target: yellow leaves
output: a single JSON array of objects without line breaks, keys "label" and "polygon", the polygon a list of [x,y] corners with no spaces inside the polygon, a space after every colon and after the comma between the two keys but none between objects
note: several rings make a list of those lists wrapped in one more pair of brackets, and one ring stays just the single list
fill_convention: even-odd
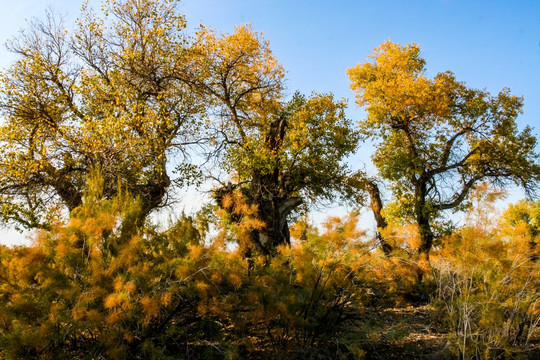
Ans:
[{"label": "yellow leaves", "polygon": [[191,269],[186,265],[180,265],[175,269],[175,273],[178,278],[180,279],[184,279],[188,277],[191,273]]},{"label": "yellow leaves", "polygon": [[124,282],[122,278],[121,277],[117,277],[114,281],[113,287],[116,292],[118,292],[122,290],[124,286]]},{"label": "yellow leaves", "polygon": [[[224,220],[224,223],[228,224],[229,229],[235,236],[238,241],[241,248],[252,245],[250,242],[250,237],[253,230],[260,230],[265,227],[265,223],[258,216],[258,208],[256,204],[250,205],[245,198],[244,199],[239,191],[232,191],[224,194],[221,198],[221,216]],[[232,222],[227,219],[231,217],[236,217],[239,219]]]},{"label": "yellow leaves", "polygon": [[201,295],[201,296],[206,297],[210,286],[206,282],[202,281],[196,281],[195,284],[196,289],[198,290]]},{"label": "yellow leaves", "polygon": [[125,332],[122,337],[124,337],[122,338],[128,342],[128,343],[132,343],[135,338],[131,332]]},{"label": "yellow leaves", "polygon": [[235,27],[234,34],[217,36],[214,31],[203,27],[198,33],[197,50],[202,55],[198,60],[202,77],[214,96],[214,101],[222,106],[224,110],[228,112],[232,110],[225,99],[235,99],[235,111],[250,115],[245,118],[265,117],[261,114],[274,104],[279,99],[284,71],[272,54],[267,43],[262,39],[261,35],[253,31],[249,25]]},{"label": "yellow leaves", "polygon": [[114,293],[109,295],[105,298],[104,303],[105,308],[110,309],[114,308],[122,302],[118,295]]},{"label": "yellow leaves", "polygon": [[16,293],[14,294],[12,294],[9,298],[10,301],[14,303],[18,303],[21,299],[21,295]]},{"label": "yellow leaves", "polygon": [[130,281],[131,282],[127,282],[124,286],[124,289],[127,293],[131,295],[135,293],[136,289],[137,289],[135,284],[134,283]]},{"label": "yellow leaves", "polygon": [[59,241],[56,247],[56,251],[59,257],[66,257],[72,250],[72,248],[67,244],[62,241],[60,243]]},{"label": "yellow leaves", "polygon": [[170,292],[166,292],[162,294],[160,304],[161,302],[161,305],[165,306],[165,307],[170,305],[172,302],[172,295]]},{"label": "yellow leaves", "polygon": [[[155,83],[162,80],[149,81],[151,71],[155,71],[167,79],[177,79],[182,66],[189,63],[189,44],[181,30],[186,27],[184,17],[176,12],[174,3],[141,1],[110,5],[118,11],[114,17],[101,19],[88,8],[84,8],[75,31],[73,44],[64,43],[66,29],[44,30],[56,24],[46,23],[41,27],[31,29],[32,36],[21,38],[29,41],[19,53],[22,57],[0,80],[0,92],[6,95],[6,137],[19,145],[12,149],[14,154],[33,154],[34,158],[24,162],[16,159],[0,172],[2,178],[9,173],[26,181],[37,176],[48,179],[60,177],[55,184],[38,184],[31,190],[47,204],[52,189],[69,186],[80,187],[83,180],[81,174],[88,172],[90,164],[100,164],[109,177],[127,179],[133,182],[143,181],[150,171],[166,160],[157,156],[176,146],[171,143],[178,134],[186,134],[185,129],[192,123],[193,115],[202,111],[192,90],[188,95],[180,80]],[[60,153],[68,153],[73,156],[71,164],[63,162]],[[18,194],[12,200],[18,201],[25,196]],[[135,7],[142,11],[136,14],[130,13]]]},{"label": "yellow leaves", "polygon": [[104,307],[107,309],[121,308],[122,309],[127,310],[133,307],[134,296],[136,296],[136,285],[131,281],[125,282],[123,278],[119,277],[114,278],[113,286],[114,292],[106,296],[104,300]]},{"label": "yellow leaves", "polygon": [[[163,345],[182,340],[195,341],[192,334],[204,334],[203,340],[209,339],[204,322],[211,321],[218,331],[219,340],[223,335],[236,339],[250,334],[250,339],[256,347],[266,340],[260,338],[255,328],[270,326],[273,336],[300,335],[319,319],[316,315],[332,309],[340,295],[354,292],[352,281],[346,283],[349,259],[342,258],[343,264],[337,265],[334,259],[326,261],[326,249],[323,242],[310,242],[317,237],[312,234],[298,247],[280,247],[270,267],[266,256],[261,256],[248,263],[240,252],[216,247],[190,246],[180,238],[182,233],[158,233],[151,227],[130,238],[124,239],[114,233],[103,239],[99,259],[89,258],[79,247],[66,259],[59,259],[53,247],[47,255],[51,257],[55,272],[47,276],[61,279],[62,296],[58,296],[55,286],[48,290],[40,285],[39,290],[44,292],[43,299],[54,298],[61,302],[57,307],[46,301],[42,304],[45,316],[59,325],[42,332],[53,337],[63,334],[63,324],[74,324],[69,328],[78,339],[91,339],[107,350],[107,355],[144,337],[154,324],[167,320],[163,331],[154,334]],[[113,213],[126,213],[112,204],[122,203],[128,207],[130,202],[102,199],[91,204],[92,210],[83,208],[75,214],[77,220],[64,227],[59,226],[54,241],[68,241],[69,234],[81,234],[81,228],[100,221],[87,222],[86,217],[100,218],[99,212]],[[335,220],[346,228],[346,233],[355,233],[352,226]],[[325,266],[322,279],[317,283],[316,277],[321,266]],[[68,289],[73,292],[68,299],[65,295]],[[283,343],[291,341],[283,337]]]},{"label": "yellow leaves", "polygon": [[150,297],[150,296],[146,295],[140,300],[143,311],[145,315],[143,323],[147,324],[153,319],[158,316],[160,310],[159,301]]},{"label": "yellow leaves", "polygon": [[234,202],[234,198],[233,193],[228,193],[224,195],[222,199],[222,207],[225,209],[231,209],[233,206]]},{"label": "yellow leaves", "polygon": [[418,230],[418,226],[415,224],[406,224],[404,225],[394,226],[388,231],[392,231],[392,235],[396,240],[396,244],[399,246],[405,245],[412,249],[416,250],[420,247],[421,243],[420,236]]},{"label": "yellow leaves", "polygon": [[412,44],[403,46],[387,41],[376,48],[370,58],[374,59],[373,63],[360,64],[347,70],[351,83],[351,87],[357,94],[357,103],[361,106],[368,105],[369,118],[367,123],[378,126],[391,118],[406,123],[416,123],[426,128],[430,128],[441,117],[448,115],[448,102],[445,97],[444,91],[448,81],[453,83],[453,79],[439,77],[432,81],[423,75],[425,62],[419,55],[419,45]]},{"label": "yellow leaves", "polygon": [[122,321],[124,317],[124,314],[122,310],[117,309],[117,310],[112,311],[111,313],[106,316],[105,322],[108,326],[112,327],[116,325]]},{"label": "yellow leaves", "polygon": [[265,223],[263,221],[256,218],[250,217],[245,217],[243,221],[242,220],[240,229],[245,232],[253,230],[260,230],[264,228],[265,227]]},{"label": "yellow leaves", "polygon": [[86,316],[87,320],[95,324],[100,324],[102,323],[104,319],[104,315],[102,313],[95,309],[91,309],[87,312]]},{"label": "yellow leaves", "polygon": [[325,231],[321,238],[331,243],[334,243],[338,246],[343,246],[345,243],[359,241],[365,236],[365,232],[360,230],[357,228],[358,220],[357,214],[351,212],[346,218],[336,217],[329,217],[323,224]]},{"label": "yellow leaves", "polygon": [[71,316],[74,321],[79,321],[85,318],[86,311],[84,309],[80,308],[74,308],[71,312]]},{"label": "yellow leaves", "polygon": [[196,261],[199,260],[203,253],[204,249],[204,247],[199,245],[189,245],[189,249],[190,253],[192,259]]},{"label": "yellow leaves", "polygon": [[234,286],[235,289],[239,289],[241,287],[242,283],[242,279],[239,275],[235,273],[232,273],[228,275],[228,279],[230,283]]},{"label": "yellow leaves", "polygon": [[[438,252],[434,260],[439,290],[436,304],[448,315],[447,319],[449,327],[459,334],[469,345],[472,354],[476,346],[491,346],[488,344],[508,344],[508,339],[523,331],[519,324],[530,321],[538,321],[540,313],[535,308],[538,304],[537,280],[540,268],[538,263],[531,258],[527,248],[514,249],[514,241],[520,242],[520,234],[507,235],[499,228],[482,229],[473,224],[463,228],[443,241],[443,249]],[[468,328],[464,331],[465,323]],[[482,340],[476,344],[477,339]]]}]

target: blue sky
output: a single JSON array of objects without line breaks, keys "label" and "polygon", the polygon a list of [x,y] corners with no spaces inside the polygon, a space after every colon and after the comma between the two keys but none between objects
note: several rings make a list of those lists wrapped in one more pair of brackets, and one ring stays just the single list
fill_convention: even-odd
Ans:
[{"label": "blue sky", "polygon": [[[458,80],[466,82],[468,86],[496,93],[504,87],[510,88],[512,93],[524,97],[524,113],[519,119],[520,126],[531,125],[536,135],[540,134],[540,1],[526,0],[517,1],[431,0],[360,1],[346,0],[322,1],[315,0],[184,0],[179,9],[186,15],[191,33],[201,23],[222,32],[232,32],[234,25],[249,23],[269,41],[272,50],[288,72],[288,87],[291,94],[296,90],[304,92],[332,92],[338,97],[349,98],[349,117],[359,121],[364,113],[356,107],[345,69],[363,61],[376,46],[387,39],[404,44],[413,42],[420,45],[422,54],[427,62],[428,76],[447,70],[454,71]],[[77,17],[82,0],[24,0],[14,1],[0,0],[0,42],[4,43],[25,26],[25,19],[43,16],[46,6],[51,5],[58,13],[67,14],[67,22]],[[14,59],[3,47],[0,51],[0,68],[4,68]],[[12,233],[0,232],[0,243],[11,242],[21,238]],[[358,163],[369,162],[369,145],[353,160]],[[90,4],[99,8],[99,1],[91,0]]]}]

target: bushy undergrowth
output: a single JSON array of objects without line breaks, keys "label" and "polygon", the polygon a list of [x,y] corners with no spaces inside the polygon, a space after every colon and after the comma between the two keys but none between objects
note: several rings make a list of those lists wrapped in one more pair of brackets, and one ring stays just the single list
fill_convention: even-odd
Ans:
[{"label": "bushy undergrowth", "polygon": [[310,233],[305,240],[290,247],[280,247],[274,257],[254,257],[248,262],[240,248],[232,250],[221,241],[203,245],[196,221],[184,215],[169,231],[158,231],[148,226],[138,227],[135,220],[140,206],[125,194],[110,200],[102,199],[102,183],[97,179],[86,193],[84,204],[74,212],[69,223],[57,223],[52,231],[42,232],[31,247],[0,248],[0,357],[8,359],[34,358],[43,359],[143,359],[192,358],[196,359],[261,357],[266,358],[348,358],[362,353],[350,333],[355,330],[359,311],[364,302],[363,270],[367,253],[366,245],[359,241],[363,234],[356,230],[356,218],[333,219],[322,234]]},{"label": "bushy undergrowth", "polygon": [[[300,220],[292,229],[293,245],[279,247],[273,256],[260,256],[245,250],[249,231],[259,226],[252,210],[238,203],[239,222],[231,222],[214,238],[206,236],[207,225],[204,220],[183,215],[165,231],[138,223],[140,204],[123,193],[112,199],[102,197],[103,181],[97,176],[90,181],[83,205],[75,210],[66,224],[58,220],[52,229],[39,233],[31,247],[0,248],[0,359],[244,359],[360,359],[365,357],[373,341],[380,341],[386,322],[377,323],[377,312],[384,308],[417,303],[432,293],[437,317],[449,332],[448,356],[466,359],[486,359],[516,356],[537,339],[540,322],[540,269],[536,245],[536,222],[524,215],[529,208],[517,207],[504,217],[497,229],[470,225],[449,236],[432,256],[432,276],[429,266],[418,262],[413,250],[418,236],[413,226],[394,227],[388,236],[395,248],[390,257],[380,253],[358,228],[356,214],[328,219],[320,231]],[[408,336],[408,329],[404,329],[399,337]]]},{"label": "bushy undergrowth", "polygon": [[463,359],[498,359],[515,358],[526,353],[534,337],[539,335],[540,325],[540,264],[537,260],[536,250],[529,245],[533,240],[524,223],[506,224],[503,217],[498,227],[487,228],[482,222],[468,226],[446,239],[442,250],[438,253],[434,262],[434,270],[438,285],[438,291],[434,303],[450,333],[449,344],[449,353]]},{"label": "bushy undergrowth", "polygon": [[187,238],[174,233],[159,233],[150,228],[138,229],[135,221],[139,205],[124,194],[110,200],[102,199],[102,183],[99,179],[94,181],[85,196],[86,202],[75,211],[67,224],[57,223],[52,231],[41,233],[32,247],[2,248],[0,284],[0,351],[2,358],[39,358],[46,359],[152,358],[155,354],[166,355],[172,345],[177,352],[195,339],[203,338],[209,341],[219,336],[218,326],[198,313],[199,294],[191,288],[196,285],[198,273],[207,266],[206,261],[190,255],[197,252],[199,238],[187,217],[180,219],[179,224]]}]

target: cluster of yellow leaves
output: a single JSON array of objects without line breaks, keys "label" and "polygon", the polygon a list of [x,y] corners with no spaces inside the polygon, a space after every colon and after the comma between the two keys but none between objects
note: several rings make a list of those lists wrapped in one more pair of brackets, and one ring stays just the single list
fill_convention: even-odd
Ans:
[{"label": "cluster of yellow leaves", "polygon": [[242,121],[257,121],[256,117],[264,118],[263,113],[273,111],[278,104],[282,87],[281,83],[284,76],[284,71],[282,67],[273,56],[268,43],[248,25],[235,27],[234,33],[217,35],[213,30],[203,27],[197,34],[196,48],[201,57],[197,63],[198,69],[204,82],[204,86],[223,109],[228,112],[233,112],[230,126],[240,127],[238,115],[244,114],[248,117]]},{"label": "cluster of yellow leaves", "polygon": [[[222,203],[222,209],[218,211],[218,215],[221,217],[223,224],[227,224],[228,229],[231,233],[233,239],[238,242],[241,249],[246,249],[252,246],[251,241],[251,235],[254,230],[261,230],[265,225],[258,217],[258,211],[257,206],[248,204],[245,198],[237,191],[233,191],[223,196]],[[231,219],[233,216],[235,220]]]},{"label": "cluster of yellow leaves", "polygon": [[401,45],[386,41],[379,46],[370,57],[375,60],[350,68],[347,72],[351,80],[351,87],[357,94],[357,101],[360,106],[368,105],[369,121],[370,126],[380,126],[380,122],[388,117],[397,119],[403,122],[424,121],[432,121],[440,116],[445,117],[448,113],[447,104],[442,96],[444,91],[442,79],[429,80],[424,75],[425,60],[420,57],[420,47],[415,44]]},{"label": "cluster of yellow leaves", "polygon": [[[5,358],[18,358],[32,350],[56,357],[99,348],[97,355],[120,359],[142,354],[177,354],[183,351],[177,344],[196,350],[201,338],[229,348],[232,357],[260,350],[278,357],[328,350],[327,344],[350,332],[355,334],[357,341],[344,337],[351,351],[362,350],[360,329],[350,319],[367,310],[366,305],[375,300],[401,304],[417,290],[418,265],[413,257],[395,250],[391,258],[373,250],[373,246],[358,227],[357,213],[341,218],[332,216],[323,224],[321,233],[303,220],[291,229],[296,240],[291,246],[280,246],[273,257],[258,256],[247,260],[242,249],[229,249],[219,241],[203,244],[184,221],[172,231],[160,232],[148,227],[136,228],[132,214],[140,209],[123,191],[111,201],[103,198],[103,180],[96,174],[89,184],[83,205],[77,209],[69,222],[57,224],[52,232],[42,232],[34,246],[11,249],[0,247],[0,344]],[[534,206],[522,204],[511,209],[504,217],[499,238],[474,226],[464,229],[446,241],[446,245],[433,255],[434,279],[444,279],[444,271],[452,271],[454,281],[466,275],[469,296],[479,302],[496,299],[498,303],[485,303],[490,313],[504,309],[500,318],[481,316],[478,321],[479,331],[503,327],[508,336],[515,333],[516,316],[504,323],[504,314],[512,314],[535,321],[540,315],[538,295],[534,291],[538,283],[538,264],[532,260],[531,242]],[[233,192],[223,202],[233,215],[255,215],[255,209],[245,205],[241,197]],[[405,243],[417,236],[414,227],[406,226],[392,230]],[[62,338],[57,348],[50,345]],[[188,240],[181,232],[193,234]],[[468,265],[472,262],[477,265],[472,271]]]},{"label": "cluster of yellow leaves", "polygon": [[214,286],[221,279],[223,285],[228,284],[234,292],[214,298],[199,309],[219,317],[224,321],[230,322],[236,338],[240,340],[239,349],[249,352],[259,350],[269,351],[279,356],[298,352],[306,354],[321,345],[320,351],[326,351],[321,340],[326,336],[333,336],[347,329],[347,314],[354,313],[363,305],[364,293],[363,287],[365,263],[369,257],[369,251],[364,241],[364,233],[357,228],[357,215],[352,213],[349,217],[329,219],[321,235],[312,229],[303,233],[306,239],[289,246],[280,246],[271,260],[262,256],[251,259],[251,265],[242,258],[240,251],[231,252],[226,259],[215,254],[211,264],[220,269],[220,276],[211,277]]},{"label": "cluster of yellow leaves", "polygon": [[[310,230],[306,240],[289,247],[283,245],[272,259],[261,256],[246,261],[241,250],[228,250],[218,243],[203,245],[179,236],[178,231],[159,233],[150,228],[137,229],[131,213],[138,211],[138,205],[123,193],[111,200],[103,199],[103,181],[97,174],[89,185],[83,205],[77,208],[69,222],[56,224],[54,230],[42,233],[33,246],[13,249],[0,248],[0,310],[0,343],[3,347],[2,356],[14,359],[31,350],[57,357],[92,350],[98,355],[119,359],[151,351],[179,354],[178,343],[194,346],[201,339],[217,339],[218,343],[224,341],[220,334],[225,334],[233,349],[241,353],[263,349],[275,354],[309,352],[316,347],[325,351],[327,336],[333,337],[350,330],[346,314],[355,313],[362,304],[365,262],[369,251],[363,242],[364,232],[357,230],[357,215],[329,219],[322,234]],[[239,207],[237,212],[254,210],[243,206],[240,198],[225,200],[229,205]],[[61,338],[60,346],[52,347],[51,343]],[[159,343],[167,345],[156,350],[154,346]],[[219,329],[216,333],[208,332],[211,327]]]}]

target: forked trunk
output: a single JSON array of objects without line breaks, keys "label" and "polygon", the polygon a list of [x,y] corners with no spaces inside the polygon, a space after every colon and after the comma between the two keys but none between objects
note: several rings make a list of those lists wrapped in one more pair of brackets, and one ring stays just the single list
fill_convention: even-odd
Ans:
[{"label": "forked trunk", "polygon": [[253,231],[253,240],[260,251],[266,255],[271,255],[275,254],[277,247],[281,245],[290,245],[290,234],[287,216],[303,202],[300,198],[295,197],[281,201],[274,201],[270,204],[259,203],[259,217],[265,224],[262,229]]}]

